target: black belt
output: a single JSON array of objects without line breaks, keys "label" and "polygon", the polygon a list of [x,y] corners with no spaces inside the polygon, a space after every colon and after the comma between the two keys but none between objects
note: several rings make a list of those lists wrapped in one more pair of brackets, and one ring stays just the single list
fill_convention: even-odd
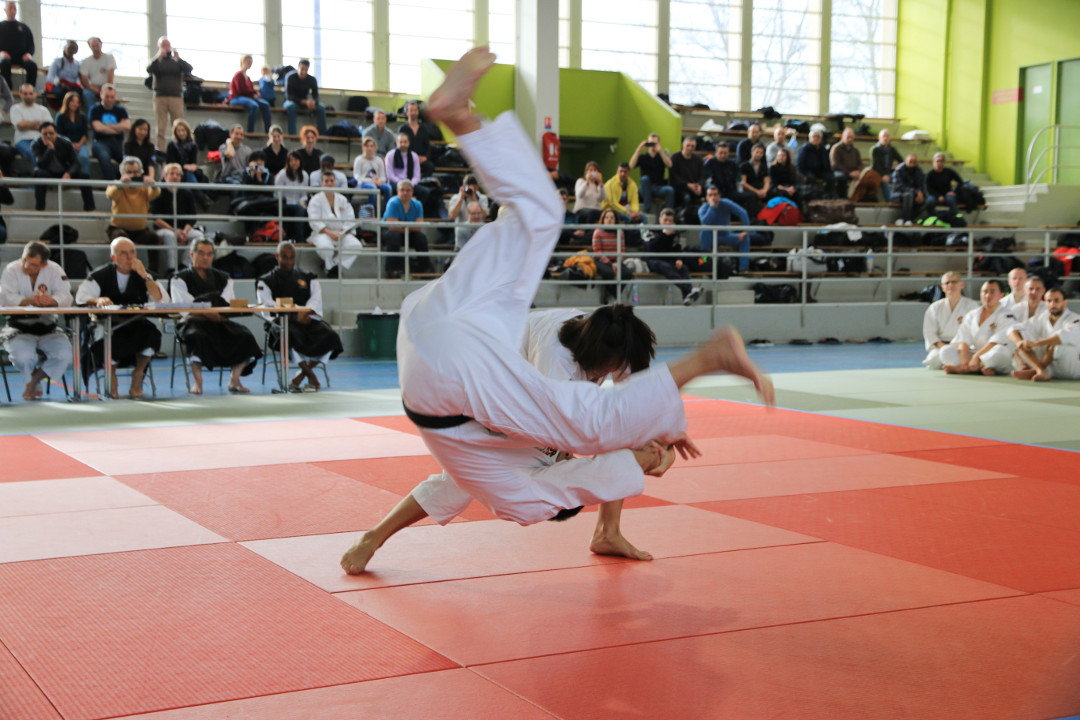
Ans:
[{"label": "black belt", "polygon": [[456,427],[471,421],[470,417],[463,415],[438,417],[420,414],[412,410],[403,402],[403,406],[406,416],[418,427],[428,429],[446,429]]}]

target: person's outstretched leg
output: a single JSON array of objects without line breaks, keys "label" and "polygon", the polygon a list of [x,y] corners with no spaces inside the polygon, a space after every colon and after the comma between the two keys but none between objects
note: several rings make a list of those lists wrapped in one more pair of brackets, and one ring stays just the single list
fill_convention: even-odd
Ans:
[{"label": "person's outstretched leg", "polygon": [[387,539],[401,530],[427,517],[427,513],[420,505],[411,493],[406,497],[377,525],[363,534],[342,557],[340,563],[343,571],[354,576],[363,573],[371,558]]}]

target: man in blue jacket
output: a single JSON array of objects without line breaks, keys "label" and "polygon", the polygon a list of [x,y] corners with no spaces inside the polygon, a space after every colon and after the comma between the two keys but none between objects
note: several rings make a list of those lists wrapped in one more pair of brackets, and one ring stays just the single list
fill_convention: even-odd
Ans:
[{"label": "man in blue jacket", "polygon": [[[698,208],[698,214],[702,226],[732,226],[732,217],[736,220],[734,224],[746,226],[750,224],[749,217],[746,211],[733,201],[721,197],[718,188],[710,186],[706,191],[706,202]],[[707,229],[700,232],[701,250],[712,253],[714,234],[716,239],[716,245],[735,247],[740,254],[738,267],[740,272],[745,272],[749,266],[749,251],[751,244],[751,233],[746,231],[738,233],[720,230]]]}]

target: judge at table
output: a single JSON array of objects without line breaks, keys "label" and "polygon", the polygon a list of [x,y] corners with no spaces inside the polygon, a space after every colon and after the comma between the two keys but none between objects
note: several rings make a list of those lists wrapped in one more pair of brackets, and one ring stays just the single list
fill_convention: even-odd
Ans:
[{"label": "judge at table", "polygon": [[[191,393],[197,395],[203,393],[202,368],[231,367],[231,374],[228,389],[230,393],[249,393],[249,389],[240,383],[241,376],[250,375],[262,353],[253,333],[241,324],[228,320],[219,313],[193,313],[176,329],[187,350],[192,370]],[[197,302],[210,302],[213,307],[226,307],[234,297],[233,280],[225,273],[212,267],[214,256],[214,244],[204,237],[192,242],[190,254],[193,266],[173,276],[170,285],[171,302],[187,305]]]},{"label": "judge at table", "polygon": [[[144,305],[151,299],[160,303],[164,297],[161,287],[149,274],[141,260],[137,258],[135,244],[127,237],[117,237],[110,245],[112,262],[93,271],[80,287],[76,295],[76,304],[98,307]],[[112,363],[109,368],[112,398],[118,398],[116,371],[118,367],[133,367],[129,398],[138,399],[143,397],[142,388],[146,368],[161,346],[161,332],[149,318],[135,316],[127,317],[120,316],[114,319],[114,329],[111,334]],[[83,367],[86,374],[104,365],[104,337],[94,343],[91,349],[91,356]]]}]

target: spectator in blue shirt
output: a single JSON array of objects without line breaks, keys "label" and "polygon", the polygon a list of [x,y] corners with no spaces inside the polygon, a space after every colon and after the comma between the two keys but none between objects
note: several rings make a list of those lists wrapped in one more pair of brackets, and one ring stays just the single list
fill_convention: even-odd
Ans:
[{"label": "spectator in blue shirt", "polygon": [[[706,190],[706,202],[699,207],[698,214],[702,226],[750,225],[749,217],[746,211],[735,202],[722,198],[718,189],[710,186]],[[713,238],[715,233],[717,246],[728,246],[736,248],[740,254],[738,261],[739,272],[745,272],[749,266],[749,252],[753,235],[747,231],[736,233],[730,231],[707,229],[700,232],[701,250],[711,253],[713,249]],[[732,222],[733,217],[736,222]]]},{"label": "spectator in blue shirt", "polygon": [[[418,257],[410,257],[410,272],[415,273],[429,273],[435,271],[428,255],[429,247],[427,238],[415,223],[423,219],[423,208],[421,203],[413,197],[413,185],[411,181],[403,179],[398,182],[397,195],[388,202],[382,220],[389,225],[383,227],[383,250],[392,253],[401,252],[405,242],[405,224],[410,224],[408,231],[409,250],[422,254]],[[390,278],[400,278],[404,271],[404,256],[388,256],[385,260],[385,273]],[[396,226],[403,229],[391,229]]]}]

